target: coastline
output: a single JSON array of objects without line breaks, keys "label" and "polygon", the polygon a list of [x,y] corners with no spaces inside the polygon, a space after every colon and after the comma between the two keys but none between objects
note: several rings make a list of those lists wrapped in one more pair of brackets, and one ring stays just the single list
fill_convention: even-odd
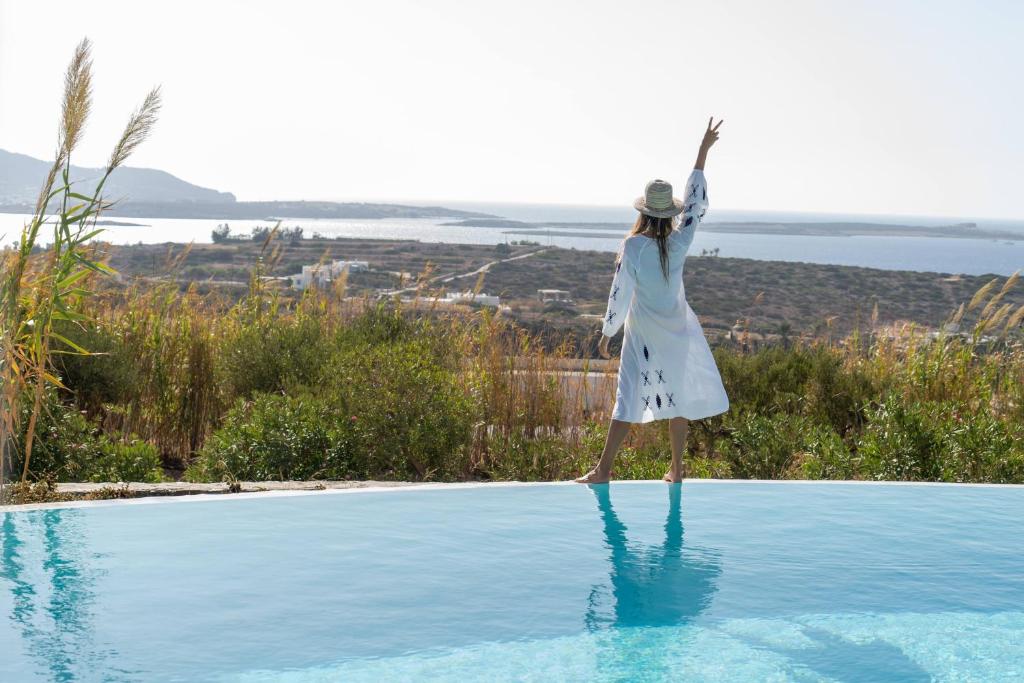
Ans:
[{"label": "coastline", "polygon": [[[824,222],[810,221],[806,222],[790,221],[771,222],[767,221],[709,221],[701,224],[701,231],[711,233],[749,234],[789,236],[822,236],[826,237],[855,236],[913,237],[968,239],[986,239],[1024,241],[1024,233],[980,228],[971,223],[936,226],[844,221]],[[441,224],[445,226],[502,229],[508,234],[525,235],[542,235],[604,238],[618,236],[629,227],[627,223],[607,222],[529,222],[501,219],[470,219]]]}]

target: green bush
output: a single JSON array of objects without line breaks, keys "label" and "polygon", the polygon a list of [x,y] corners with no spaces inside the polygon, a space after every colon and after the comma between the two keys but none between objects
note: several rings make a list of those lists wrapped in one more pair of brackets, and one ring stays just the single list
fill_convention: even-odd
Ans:
[{"label": "green bush", "polygon": [[104,437],[101,443],[100,453],[91,469],[90,480],[96,482],[144,482],[155,483],[163,480],[160,455],[155,447],[150,444],[133,439],[126,443],[109,441]]},{"label": "green bush", "polygon": [[[100,431],[99,426],[87,418],[78,410],[61,402],[56,392],[48,391],[34,439],[31,466],[33,478],[51,478],[58,482],[103,481],[131,481],[158,482],[163,479],[160,457],[155,447],[136,439],[130,439],[126,443]],[[20,475],[25,444],[23,434],[18,440],[15,458],[12,463],[12,470],[16,477]],[[22,425],[28,425],[28,414],[22,418]],[[30,403],[26,401],[26,410]]]},{"label": "green bush", "polygon": [[869,477],[880,480],[921,481],[936,481],[941,479],[942,437],[937,433],[927,406],[920,403],[905,405],[894,398],[870,410],[868,414],[868,425],[859,443],[858,449]]},{"label": "green bush", "polygon": [[450,371],[438,365],[421,342],[398,342],[388,345],[350,345],[321,366],[316,395],[304,390],[293,396],[257,393],[249,400],[240,400],[226,415],[221,426],[212,434],[186,475],[194,480],[247,479],[251,480],[376,478],[381,479],[454,479],[467,477],[471,472],[468,455],[476,420],[473,404]]},{"label": "green bush", "polygon": [[[574,444],[560,435],[546,435],[530,438],[523,434],[508,435],[496,434],[489,437],[486,458],[477,471],[487,479],[533,481],[565,480],[576,477],[589,470],[597,460],[603,447],[606,431],[604,426],[589,422],[580,430],[578,443]],[[627,462],[626,453],[621,453],[616,463],[616,473]]]},{"label": "green bush", "polygon": [[[31,458],[31,471],[35,478],[51,477],[57,481],[87,481],[91,472],[91,467],[101,456],[100,439],[97,427],[80,412],[61,403],[55,391],[47,391],[42,411],[36,427]],[[20,476],[23,466],[23,457],[25,446],[25,435],[21,433],[12,463],[13,476]],[[21,422],[23,430],[27,428],[31,401],[27,400],[22,403],[25,407]]]},{"label": "green bush", "polygon": [[861,474],[859,458],[855,456],[837,432],[830,425],[815,425],[806,436],[803,450],[801,454],[799,477],[809,479],[851,480],[860,478]]},{"label": "green bush", "polygon": [[186,478],[194,481],[245,480],[257,481],[324,478],[343,479],[352,474],[351,464],[353,447],[351,436],[328,405],[307,396],[298,398],[274,394],[257,394],[250,399],[240,399],[228,412],[221,427],[212,434],[186,473]]},{"label": "green bush", "polygon": [[229,396],[250,397],[257,393],[269,393],[282,391],[291,386],[311,384],[318,374],[320,365],[329,352],[328,340],[319,321],[312,317],[296,316],[291,318],[275,317],[241,325],[224,343],[219,360],[229,388]]},{"label": "green bush", "polygon": [[803,416],[784,413],[776,413],[768,415],[758,415],[746,413],[731,419],[735,426],[727,427],[731,435],[723,448],[722,453],[732,475],[739,478],[770,479],[790,478],[798,455],[812,439],[815,432],[812,422]]},{"label": "green bush", "polygon": [[459,479],[470,475],[469,451],[480,410],[473,399],[458,381],[456,374],[436,359],[430,339],[382,344],[357,344],[338,353],[324,367],[320,386],[326,387],[325,394],[342,419],[349,419],[360,447],[354,457],[356,476],[367,477],[433,479]]},{"label": "green bush", "polygon": [[771,347],[749,354],[740,354],[728,349],[716,349],[715,356],[731,404],[736,411],[748,411],[764,414],[780,411],[792,413],[800,411],[805,400],[805,388],[812,371],[811,351],[805,348],[786,350],[780,347]]},{"label": "green bush", "polygon": [[89,323],[85,324],[60,321],[56,325],[58,332],[79,346],[90,351],[90,355],[62,354],[56,357],[56,364],[65,387],[74,394],[79,404],[94,414],[103,404],[122,403],[128,399],[141,380],[133,355],[127,352],[119,335],[111,327]]},{"label": "green bush", "polygon": [[922,401],[906,404],[892,397],[870,412],[868,425],[859,448],[869,475],[876,479],[1017,483],[1024,481],[1024,446],[1020,434],[985,410],[967,412],[955,403]]},{"label": "green bush", "polygon": [[827,422],[838,435],[845,436],[859,433],[865,423],[865,406],[880,394],[881,389],[867,372],[861,369],[846,367],[843,357],[828,348],[818,347],[811,352],[809,377],[805,393],[806,401],[803,412],[817,422]]},{"label": "green bush", "polygon": [[723,479],[732,478],[732,472],[728,463],[721,459],[704,456],[698,456],[687,459],[686,464],[688,477],[706,479],[710,478],[719,479]]}]

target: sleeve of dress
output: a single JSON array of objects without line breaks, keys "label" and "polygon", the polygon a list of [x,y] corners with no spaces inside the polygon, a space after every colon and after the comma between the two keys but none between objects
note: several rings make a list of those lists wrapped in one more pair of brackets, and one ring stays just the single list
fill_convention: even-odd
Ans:
[{"label": "sleeve of dress", "polygon": [[616,261],[615,272],[609,295],[607,308],[604,319],[602,332],[605,336],[612,337],[617,333],[624,323],[635,289],[635,270],[626,255],[624,247]]},{"label": "sleeve of dress", "polygon": [[706,178],[702,170],[694,169],[689,177],[685,191],[684,208],[679,229],[686,248],[692,243],[697,226],[701,222],[708,207]]}]

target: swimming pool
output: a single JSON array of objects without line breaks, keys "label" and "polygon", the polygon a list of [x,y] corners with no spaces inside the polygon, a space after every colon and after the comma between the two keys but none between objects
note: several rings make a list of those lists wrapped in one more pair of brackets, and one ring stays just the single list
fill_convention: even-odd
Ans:
[{"label": "swimming pool", "polygon": [[650,482],[588,487],[573,485],[464,486],[106,505],[0,513],[0,681],[130,681],[299,682],[407,680],[990,681],[1024,680],[1024,487],[689,481],[679,487]]}]

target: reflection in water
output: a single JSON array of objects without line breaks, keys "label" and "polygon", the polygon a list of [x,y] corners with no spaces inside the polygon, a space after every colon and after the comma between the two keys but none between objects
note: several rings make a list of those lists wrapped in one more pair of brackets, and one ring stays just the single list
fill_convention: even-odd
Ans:
[{"label": "reflection in water", "polygon": [[[661,628],[688,624],[709,608],[721,573],[721,559],[715,551],[684,546],[680,484],[669,485],[669,509],[664,528],[666,537],[661,545],[638,546],[627,539],[627,529],[612,507],[609,485],[591,485],[603,520],[606,544],[610,552],[611,605],[607,604],[600,585],[591,590],[585,621],[589,631],[606,636],[600,641],[598,669],[602,680],[627,680],[641,659],[646,673],[657,681],[676,678],[678,664],[690,642],[678,629]],[[897,681],[915,683],[928,681],[932,678],[900,648],[878,639],[858,643],[820,628],[799,625],[808,643],[801,647],[786,647],[748,635],[729,634],[725,637],[741,639],[751,648],[769,651],[787,658],[787,673],[795,680],[839,680],[857,683],[872,681]],[[702,623],[704,630],[716,630],[714,623]]]},{"label": "reflection in water", "polygon": [[592,631],[602,628],[636,626],[663,626],[687,623],[707,609],[716,590],[716,581],[721,572],[719,557],[716,553],[701,549],[684,547],[680,484],[668,485],[669,509],[664,527],[665,539],[661,545],[639,546],[628,541],[626,527],[619,519],[612,506],[608,484],[590,486],[595,495],[604,525],[605,540],[610,553],[611,568],[610,579],[613,603],[608,610],[603,609],[601,586],[592,589],[585,624]]},{"label": "reflection in water", "polygon": [[669,627],[689,623],[709,607],[721,572],[720,561],[716,553],[684,546],[680,483],[668,485],[669,507],[664,527],[665,539],[660,545],[639,545],[628,540],[626,527],[617,516],[611,504],[609,484],[591,485],[603,522],[606,546],[610,552],[611,605],[600,585],[591,590],[585,621],[586,627],[597,637],[597,679],[602,680],[629,680],[637,670],[638,662],[643,662],[643,669],[648,680],[673,680],[680,649],[689,645],[679,639],[679,629]]},{"label": "reflection in water", "polygon": [[27,654],[37,663],[36,675],[43,680],[62,682],[96,679],[99,672],[104,672],[103,681],[121,680],[116,672],[103,665],[103,660],[116,657],[116,653],[97,650],[93,623],[94,585],[99,573],[88,565],[81,517],[75,510],[49,510],[41,513],[10,513],[0,517],[0,586],[7,585],[12,597],[11,623],[21,633]]}]

